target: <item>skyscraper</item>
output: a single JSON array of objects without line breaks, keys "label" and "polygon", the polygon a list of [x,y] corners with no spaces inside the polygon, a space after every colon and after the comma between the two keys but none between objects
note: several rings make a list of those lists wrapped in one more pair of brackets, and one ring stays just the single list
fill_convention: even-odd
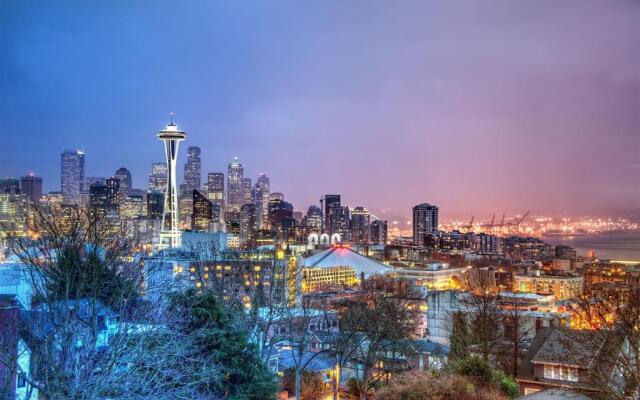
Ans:
[{"label": "skyscraper", "polygon": [[20,178],[20,185],[21,193],[26,196],[28,200],[35,203],[39,201],[42,195],[42,178],[34,175],[35,174],[31,173],[27,175]]},{"label": "skyscraper", "polygon": [[191,196],[193,190],[200,190],[201,186],[201,149],[196,146],[190,146],[187,150],[187,161],[184,166],[184,182],[181,186],[181,193],[186,195]]},{"label": "skyscraper", "polygon": [[256,205],[252,204],[245,204],[241,207],[240,228],[240,245],[243,246],[250,245],[253,240],[255,240],[259,225],[257,209]]},{"label": "skyscraper", "polygon": [[147,193],[147,218],[154,220],[162,218],[163,214],[164,196],[163,192],[155,191],[151,191]]},{"label": "skyscraper", "polygon": [[15,178],[2,178],[0,181],[0,193],[5,194],[12,194],[10,195],[20,194],[20,181]]},{"label": "skyscraper", "polygon": [[164,129],[158,132],[157,138],[164,142],[167,162],[167,186],[164,198],[165,205],[164,206],[162,228],[160,235],[160,240],[159,247],[164,248],[181,247],[181,233],[178,227],[178,205],[176,175],[176,163],[180,141],[186,139],[186,133],[179,130],[172,120]]},{"label": "skyscraper", "polygon": [[244,176],[241,180],[241,189],[242,195],[241,206],[245,204],[249,204],[253,203],[252,198],[253,198],[252,194],[253,192],[252,182],[251,178],[245,177]]},{"label": "skyscraper", "polygon": [[116,215],[119,209],[119,205],[123,202],[120,193],[120,180],[114,176],[110,178],[106,179],[106,205],[107,215]]},{"label": "skyscraper", "polygon": [[340,195],[334,195],[328,194],[323,197],[322,201],[324,220],[324,229],[326,233],[331,233],[330,220],[330,208],[335,205],[340,206],[341,202],[341,198]]},{"label": "skyscraper", "polygon": [[350,238],[351,242],[358,244],[362,244],[370,242],[370,221],[371,217],[369,212],[366,208],[362,207],[355,207],[351,212]]},{"label": "skyscraper", "polygon": [[89,187],[90,199],[90,206],[100,217],[104,217],[107,213],[108,203],[107,186],[99,184],[93,184]]},{"label": "skyscraper", "polygon": [[119,179],[120,189],[123,195],[127,195],[132,188],[132,178],[131,173],[126,167],[121,167],[115,172],[114,177]]},{"label": "skyscraper", "polygon": [[157,191],[165,193],[167,189],[167,163],[152,163],[152,171],[149,176],[148,191]]},{"label": "skyscraper", "polygon": [[65,204],[80,204],[80,194],[84,189],[85,167],[85,153],[79,150],[64,150],[61,155],[61,192],[62,192]]},{"label": "skyscraper", "polygon": [[242,180],[244,176],[244,165],[238,161],[236,156],[233,161],[228,165],[227,186],[227,201],[226,212],[235,213],[239,214],[243,199],[242,184]]},{"label": "skyscraper", "polygon": [[191,219],[192,231],[201,232],[205,232],[209,230],[209,226],[213,221],[213,206],[211,201],[207,199],[204,195],[197,190],[193,189],[192,193],[193,209]]},{"label": "skyscraper", "polygon": [[206,191],[206,195],[209,200],[216,206],[217,210],[218,218],[214,217],[215,222],[221,222],[220,218],[224,213],[224,173],[209,173],[207,177]]},{"label": "skyscraper", "polygon": [[423,203],[413,207],[413,239],[414,245],[420,246],[424,246],[426,237],[438,230],[438,207],[427,203]]},{"label": "skyscraper", "polygon": [[253,191],[254,199],[254,204],[256,204],[259,222],[259,224],[262,229],[266,229],[268,226],[268,210],[270,191],[270,180],[265,174],[261,173],[258,178]]},{"label": "skyscraper", "polygon": [[371,222],[370,226],[371,232],[371,237],[370,242],[374,244],[383,245],[387,243],[387,221],[379,220],[379,219]]},{"label": "skyscraper", "polygon": [[329,221],[327,234],[328,233],[331,235],[335,234],[339,234],[342,241],[350,241],[350,235],[351,225],[350,212],[349,207],[333,203],[328,210],[329,214]]}]

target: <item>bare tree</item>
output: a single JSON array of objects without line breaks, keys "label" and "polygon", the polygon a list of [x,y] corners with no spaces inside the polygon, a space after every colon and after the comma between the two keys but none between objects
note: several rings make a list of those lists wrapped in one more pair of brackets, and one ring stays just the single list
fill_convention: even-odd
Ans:
[{"label": "bare tree", "polygon": [[640,288],[632,286],[619,287],[611,286],[609,290],[598,291],[591,295],[578,299],[573,305],[573,327],[580,329],[567,331],[567,339],[563,344],[569,352],[583,352],[594,355],[596,361],[590,367],[590,385],[600,393],[600,397],[610,399],[623,399],[638,398],[640,392]]},{"label": "bare tree", "polygon": [[491,271],[481,270],[478,269],[467,272],[465,286],[468,291],[462,298],[461,305],[469,315],[472,334],[472,344],[476,346],[478,352],[485,361],[491,361],[499,348],[502,337],[502,330],[501,326],[502,318],[502,313],[496,301],[498,289],[495,283],[494,277]]},{"label": "bare tree", "polygon": [[401,280],[390,279],[383,277],[373,277],[363,283],[364,294],[362,298],[348,303],[340,317],[340,330],[348,337],[355,349],[354,353],[357,363],[362,364],[362,381],[357,380],[359,392],[362,399],[369,399],[369,388],[371,383],[381,376],[373,376],[373,372],[377,363],[383,358],[390,345],[398,342],[403,339],[412,338],[416,335],[416,327],[418,308],[421,298],[410,286],[408,282]]},{"label": "bare tree", "polygon": [[[33,306],[20,328],[25,333],[33,351],[31,361],[35,373],[28,383],[49,399],[84,398],[199,398],[203,384],[207,382],[215,365],[206,363],[206,358],[190,359],[193,338],[185,337],[173,328],[180,322],[180,315],[166,313],[156,304],[149,304],[140,295],[143,279],[141,270],[132,257],[138,246],[136,237],[132,237],[117,220],[105,218],[94,210],[77,207],[54,209],[35,207],[28,221],[29,237],[9,232],[7,240],[9,249],[18,259],[18,269],[33,291]],[[1,352],[0,363],[14,365],[9,353]],[[24,371],[17,371],[31,377]]]}]

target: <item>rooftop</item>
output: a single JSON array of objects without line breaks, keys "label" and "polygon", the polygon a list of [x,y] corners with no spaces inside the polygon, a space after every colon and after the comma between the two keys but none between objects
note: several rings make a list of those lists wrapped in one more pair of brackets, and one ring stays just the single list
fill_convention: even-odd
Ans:
[{"label": "rooftop", "polygon": [[345,267],[352,267],[358,275],[362,273],[367,277],[377,274],[384,274],[389,273],[393,270],[388,266],[370,258],[366,257],[346,246],[333,246],[328,249],[309,257],[305,258],[302,265],[307,268],[322,268]]}]

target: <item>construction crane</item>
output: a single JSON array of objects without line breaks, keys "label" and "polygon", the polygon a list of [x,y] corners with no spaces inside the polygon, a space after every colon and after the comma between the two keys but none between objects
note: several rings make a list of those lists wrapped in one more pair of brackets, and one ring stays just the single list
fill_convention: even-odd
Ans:
[{"label": "construction crane", "polygon": [[528,211],[516,222],[515,226],[519,226],[526,218],[530,213],[530,211]]},{"label": "construction crane", "polygon": [[466,225],[460,226],[461,229],[472,230],[473,228],[473,224],[475,216],[472,216],[470,221],[468,225]]}]

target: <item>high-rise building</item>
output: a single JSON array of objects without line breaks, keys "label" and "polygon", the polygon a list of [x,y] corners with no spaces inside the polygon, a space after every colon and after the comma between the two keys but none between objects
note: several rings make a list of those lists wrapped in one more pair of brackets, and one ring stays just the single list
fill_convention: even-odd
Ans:
[{"label": "high-rise building", "polygon": [[241,179],[241,185],[242,197],[241,206],[245,204],[249,204],[253,203],[252,198],[253,200],[253,189],[252,182],[251,178],[245,177]]},{"label": "high-rise building", "polygon": [[336,195],[328,194],[323,197],[322,201],[324,220],[324,229],[326,233],[330,233],[332,229],[330,225],[330,214],[331,216],[330,208],[334,206],[340,206],[341,202],[341,195]]},{"label": "high-rise building", "polygon": [[121,167],[115,172],[114,177],[119,179],[120,188],[121,194],[123,198],[128,194],[132,188],[132,176],[130,171],[126,167]]},{"label": "high-rise building", "polygon": [[364,244],[370,242],[370,224],[371,216],[369,212],[366,208],[362,207],[355,207],[351,212],[350,241],[357,244]]},{"label": "high-rise building", "polygon": [[0,181],[0,193],[5,194],[12,194],[10,195],[20,194],[20,181],[15,178],[2,178]]},{"label": "high-rise building", "polygon": [[293,206],[292,204],[280,199],[271,199],[269,202],[269,226],[272,231],[277,233],[279,237],[283,237],[285,232],[284,231],[287,219],[293,219]]},{"label": "high-rise building", "polygon": [[26,196],[25,196],[14,190],[12,191],[0,192],[0,238],[6,237],[9,232],[13,234],[22,235],[26,235],[26,225],[27,205]]},{"label": "high-rise building", "polygon": [[269,196],[269,200],[279,200],[284,201],[284,194],[279,192],[271,192]]},{"label": "high-rise building", "polygon": [[27,175],[20,178],[20,191],[30,202],[35,203],[39,201],[42,196],[42,178],[34,175],[35,174],[31,173]]},{"label": "high-rise building", "polygon": [[370,242],[373,244],[383,245],[387,243],[387,221],[379,220],[373,220],[370,225],[371,237]]},{"label": "high-rise building", "polygon": [[106,178],[102,177],[98,177],[92,176],[90,177],[86,177],[85,189],[88,190],[93,185],[106,185]]},{"label": "high-rise building", "polygon": [[120,206],[120,217],[124,219],[138,219],[144,215],[144,201],[142,196],[138,195],[134,195],[130,194],[125,197],[124,202]]},{"label": "high-rise building", "polygon": [[121,200],[120,193],[120,180],[114,176],[110,178],[106,179],[106,186],[107,190],[106,194],[107,196],[107,200],[106,207],[108,215],[114,215],[118,213]]},{"label": "high-rise building", "polygon": [[200,190],[201,186],[201,149],[196,146],[190,146],[187,150],[187,161],[184,166],[184,182],[181,186],[181,193],[191,197],[193,190]]},{"label": "high-rise building", "polygon": [[211,201],[207,199],[204,195],[197,190],[192,191],[193,212],[191,217],[192,231],[201,232],[205,232],[209,231],[210,224],[213,222],[213,205]]},{"label": "high-rise building", "polygon": [[107,214],[108,204],[107,185],[93,184],[89,187],[90,199],[90,204],[91,208],[97,212],[100,217],[103,217]]},{"label": "high-rise building", "polygon": [[80,204],[80,193],[84,190],[85,170],[85,153],[79,150],[64,150],[61,155],[61,191],[64,197],[65,204]]},{"label": "high-rise building", "polygon": [[257,210],[258,210],[255,204],[245,204],[241,207],[240,230],[240,245],[243,246],[250,245],[256,238],[257,233],[259,228],[259,216]]},{"label": "high-rise building", "polygon": [[167,160],[167,187],[165,192],[164,201],[162,229],[160,235],[160,240],[159,247],[164,248],[181,247],[181,233],[178,226],[178,203],[176,177],[176,164],[179,146],[180,141],[186,139],[186,133],[179,130],[172,120],[164,129],[158,132],[157,138],[163,142],[165,146],[165,152]]},{"label": "high-rise building", "polygon": [[164,197],[163,192],[155,191],[151,191],[147,193],[147,217],[152,220],[161,219],[163,215]]},{"label": "high-rise building", "polygon": [[268,229],[268,208],[270,196],[270,180],[265,174],[261,173],[258,178],[256,183],[254,187],[253,196],[254,197],[253,201],[257,208],[257,210],[260,228],[264,229]]},{"label": "high-rise building", "polygon": [[312,205],[308,209],[307,213],[304,219],[304,223],[309,233],[320,233],[322,229],[323,224],[322,219],[322,210],[318,206]]},{"label": "high-rise building", "polygon": [[157,191],[165,193],[167,189],[167,163],[152,163],[152,171],[149,176],[148,191]]},{"label": "high-rise building", "polygon": [[419,246],[424,246],[427,236],[432,234],[438,230],[438,214],[439,210],[437,206],[426,203],[413,206],[413,244]]},{"label": "high-rise building", "polygon": [[330,235],[339,234],[342,241],[350,241],[350,229],[351,231],[350,223],[351,223],[349,207],[333,203],[328,210],[329,216],[328,232]]},{"label": "high-rise building", "polygon": [[214,222],[221,222],[221,219],[220,219],[224,212],[224,173],[210,173],[207,175],[206,194],[207,198],[211,201],[215,208],[217,208],[217,213],[218,217],[214,216]]},{"label": "high-rise building", "polygon": [[120,167],[115,173],[113,177],[118,179],[119,183],[118,202],[120,207],[124,206],[128,196],[131,192],[132,188],[132,178],[131,173],[126,167]]},{"label": "high-rise building", "polygon": [[239,214],[243,201],[242,182],[244,175],[244,165],[238,161],[236,156],[233,161],[228,165],[227,186],[227,200],[226,211],[230,213],[235,213]]}]

